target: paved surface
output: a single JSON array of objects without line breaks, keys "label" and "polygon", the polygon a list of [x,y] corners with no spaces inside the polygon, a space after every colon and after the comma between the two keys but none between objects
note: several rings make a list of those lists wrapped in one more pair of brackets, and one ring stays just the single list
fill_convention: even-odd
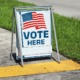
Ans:
[{"label": "paved surface", "polygon": [[45,5],[52,5],[54,10],[54,12],[58,13],[58,14],[70,17],[80,18],[80,0],[18,0],[21,1],[26,2],[33,3],[40,6]]},{"label": "paved surface", "polygon": [[41,74],[37,75],[23,76],[16,77],[4,78],[0,78],[0,80],[80,80],[80,71],[68,71],[70,72],[65,72],[55,73]]},{"label": "paved surface", "polygon": [[[78,71],[70,71],[66,72],[54,73],[42,74],[38,75],[24,76],[16,77],[4,78],[0,78],[0,80],[45,80],[43,79],[48,80],[80,80],[80,70]],[[1,45],[0,50],[0,66],[17,65],[16,64],[20,65],[18,64],[20,63],[16,63],[14,59],[11,61],[10,60],[10,56],[9,58],[10,54],[10,50],[11,42],[10,44],[11,40],[11,32],[4,29],[0,28],[0,47]],[[28,65],[29,62],[30,63],[36,63],[34,62],[38,63],[40,61],[40,62],[44,60],[43,59],[42,60],[35,61],[37,60],[33,61],[29,60],[28,62],[26,60],[24,63],[26,64],[26,61]],[[13,53],[15,53],[15,33],[14,36],[14,48],[12,49],[14,49]],[[50,59],[46,59],[43,61],[52,61]],[[67,59],[65,57],[61,56],[61,59]],[[55,52],[54,55],[56,54]]]},{"label": "paved surface", "polygon": [[[13,64],[12,60],[11,62],[10,60],[10,56],[11,42],[11,32],[8,31],[4,29],[0,28],[0,66],[10,65],[14,65],[16,63]],[[15,44],[15,41],[14,42]],[[14,46],[15,46],[15,45],[14,44]],[[15,49],[14,50],[15,52]]]},{"label": "paved surface", "polygon": [[[12,62],[10,59],[11,45],[11,37],[12,33],[10,31],[0,28],[0,47],[1,45],[0,50],[0,66],[6,66],[19,64],[18,60],[17,62],[15,58],[16,46],[16,37],[14,33],[13,46],[13,58]],[[34,59],[30,60],[29,59],[27,63],[34,63],[37,62],[35,63],[39,62],[42,62],[43,60],[45,61],[49,61],[53,60],[53,59],[47,58],[44,60],[43,58],[40,60],[39,58],[38,61],[36,60],[34,61]],[[56,59],[57,61],[57,57],[56,52],[52,52],[55,54],[53,56],[55,60]],[[67,59],[61,55],[60,54],[61,59]],[[24,64],[26,64],[26,60],[25,59]]]},{"label": "paved surface", "polygon": [[71,60],[61,60],[60,64],[55,61],[51,61],[43,62],[45,61],[41,62],[38,61],[38,63],[34,62],[36,63],[28,64],[29,63],[24,64],[24,67],[21,67],[20,65],[10,66],[5,67],[7,66],[1,67],[0,68],[0,78],[10,77],[17,76],[22,76],[27,75],[25,76],[36,74],[42,74],[40,73],[44,74],[42,73],[48,73],[46,74],[53,72],[61,72],[65,71],[78,70],[80,69],[80,64],[78,64],[75,62]]}]

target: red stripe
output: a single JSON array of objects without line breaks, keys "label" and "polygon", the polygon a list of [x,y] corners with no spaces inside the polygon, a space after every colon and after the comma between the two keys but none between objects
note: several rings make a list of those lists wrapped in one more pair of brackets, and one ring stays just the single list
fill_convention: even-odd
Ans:
[{"label": "red stripe", "polygon": [[24,22],[23,27],[23,29],[26,29],[31,27],[35,27],[36,29],[45,28],[46,28],[46,27],[43,14],[34,12],[32,12],[32,20],[30,21]]}]

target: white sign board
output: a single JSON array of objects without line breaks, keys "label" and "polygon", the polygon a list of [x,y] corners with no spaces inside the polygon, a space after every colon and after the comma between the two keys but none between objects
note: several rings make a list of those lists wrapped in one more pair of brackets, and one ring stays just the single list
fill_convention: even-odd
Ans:
[{"label": "white sign board", "polygon": [[[40,57],[51,56],[52,54],[52,47],[51,32],[51,19],[50,10],[42,10],[34,11],[20,10],[22,11],[16,10],[15,15],[16,13],[16,17],[18,32],[20,38],[21,38],[20,42],[21,42],[22,49],[21,47],[22,51],[22,56],[26,57],[27,58],[32,57],[30,58],[35,57]],[[17,56],[19,56],[19,50],[18,48],[19,46],[16,47]]]}]

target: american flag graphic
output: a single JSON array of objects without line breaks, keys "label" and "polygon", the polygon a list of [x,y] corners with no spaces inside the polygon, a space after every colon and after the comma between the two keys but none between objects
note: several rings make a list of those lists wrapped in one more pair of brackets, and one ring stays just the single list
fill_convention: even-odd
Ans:
[{"label": "american flag graphic", "polygon": [[44,15],[42,13],[32,12],[28,12],[30,13],[26,13],[22,15],[23,23],[23,30],[28,28],[35,27],[35,29],[45,28],[46,30],[46,27],[44,19]]}]

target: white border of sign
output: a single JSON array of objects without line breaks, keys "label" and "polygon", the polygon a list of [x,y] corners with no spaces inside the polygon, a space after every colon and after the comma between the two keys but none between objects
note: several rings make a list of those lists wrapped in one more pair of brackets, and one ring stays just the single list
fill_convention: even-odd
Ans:
[{"label": "white border of sign", "polygon": [[[55,24],[54,24],[54,16],[53,16],[53,12],[51,6],[35,6],[32,8],[31,7],[18,7],[13,9],[13,12],[15,13],[13,14],[13,27],[12,27],[12,39],[11,39],[11,54],[10,55],[12,56],[12,51],[13,51],[13,33],[14,33],[14,29],[15,27],[14,27],[14,22],[15,22],[14,16],[16,18],[17,27],[16,27],[16,38],[17,40],[16,40],[16,43],[17,43],[16,54],[21,59],[21,65],[23,66],[23,56],[25,56],[25,54],[22,54],[25,53],[27,51],[29,52],[30,51],[29,48],[33,50],[33,49],[36,49],[38,47],[39,49],[38,50],[44,48],[43,46],[42,48],[39,48],[39,46],[36,47],[32,49],[32,48],[29,47],[28,49],[27,48],[25,49],[22,46],[23,43],[22,43],[22,36],[21,36],[22,34],[20,34],[22,32],[21,26],[22,26],[22,19],[18,19],[18,18],[23,18],[22,17],[18,15],[19,12],[23,12],[23,11],[41,11],[41,12],[44,12],[45,11],[46,14],[46,11],[48,11],[50,13],[50,17],[51,19],[50,19],[51,20],[50,23],[49,23],[51,27],[50,29],[51,31],[50,32],[52,32],[52,26],[54,31],[55,41],[56,42],[56,50],[57,50],[58,61],[60,62],[60,56],[59,57],[58,42],[57,43],[56,28],[55,28]],[[40,54],[40,55],[37,55],[37,56],[40,56],[41,55],[41,56],[46,56],[47,55],[47,56],[52,56],[52,46],[50,42],[50,46],[48,46],[47,45],[45,46],[46,47],[45,49],[48,49],[44,51],[44,49],[41,52],[43,51],[43,53]],[[31,56],[31,57],[34,57],[34,54],[33,55],[31,54],[31,55],[29,55],[30,53],[27,55],[29,57]],[[37,52],[33,51],[34,53],[37,53]],[[51,36],[51,33],[50,34],[49,36]],[[49,40],[51,40],[51,37],[50,38]],[[20,22],[19,20],[21,20]],[[43,53],[45,53],[44,55]],[[14,15],[14,14],[16,14]],[[49,47],[47,48],[47,47]],[[49,50],[47,51],[47,50]],[[39,52],[38,53],[39,54]],[[18,12],[18,13],[17,12]],[[44,14],[45,15],[45,14]],[[48,16],[49,16],[49,15]],[[49,17],[48,18],[49,18]],[[47,47],[46,46],[47,46]],[[45,51],[46,51],[46,52]],[[46,55],[45,55],[46,54]]]}]

